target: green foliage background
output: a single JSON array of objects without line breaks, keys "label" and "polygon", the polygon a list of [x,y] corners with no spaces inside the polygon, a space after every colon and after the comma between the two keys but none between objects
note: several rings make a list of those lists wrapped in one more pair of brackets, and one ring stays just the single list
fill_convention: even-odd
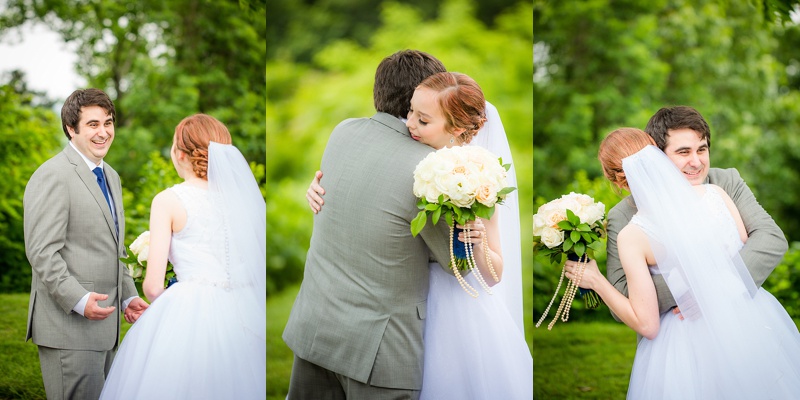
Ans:
[{"label": "green foliage background", "polygon": [[[698,109],[711,125],[711,167],[736,167],[765,209],[770,213],[790,241],[790,251],[763,286],[777,297],[796,321],[800,314],[797,289],[800,283],[800,212],[796,206],[800,192],[798,132],[800,117],[800,28],[788,15],[798,2],[791,0],[592,0],[564,2],[533,0],[534,24],[534,210],[546,202],[571,191],[585,193],[604,203],[608,210],[622,198],[603,177],[596,154],[601,139],[613,129],[624,126],[644,128],[649,118],[662,106],[689,105]],[[578,399],[625,398],[636,342],[635,333],[612,319],[606,306],[587,311],[582,301],[574,301],[569,323],[558,322],[550,332],[545,328],[555,314],[556,302],[542,326],[534,332],[533,353],[536,367],[534,375],[534,398]],[[561,267],[550,265],[545,256],[533,259],[533,316],[538,321],[555,290]],[[605,254],[597,256],[601,270],[605,270]]]},{"label": "green foliage background", "polygon": [[[227,125],[237,146],[249,161],[262,191],[266,193],[266,174],[265,105],[266,13],[264,1],[237,1],[178,0],[167,2],[146,0],[137,2],[92,0],[78,3],[64,0],[41,2],[9,0],[0,9],[0,36],[30,22],[45,23],[66,41],[76,45],[78,55],[77,70],[88,82],[87,87],[103,88],[114,101],[117,112],[115,140],[105,160],[121,174],[128,244],[149,226],[150,201],[158,192],[180,181],[169,158],[174,128],[184,117],[200,112],[212,115]],[[24,74],[15,71],[0,78],[0,172],[3,177],[0,189],[0,292],[24,292],[29,290],[31,271],[24,252],[22,229],[22,197],[28,178],[39,165],[67,145],[57,113],[64,99],[52,99],[28,89]]]},{"label": "green foliage background", "polygon": [[[795,1],[698,1],[658,0],[653,2],[596,0],[577,2],[534,1],[534,134],[535,208],[568,191],[585,192],[611,209],[620,199],[603,177],[595,154],[602,138],[617,126],[644,127],[650,116],[665,105],[690,105],[702,112],[712,130],[711,151],[712,167],[736,167],[764,207],[773,217],[791,242],[800,240],[800,212],[796,207],[800,194],[800,155],[798,151],[800,120],[800,26],[787,16]],[[799,317],[795,291],[800,283],[797,263],[800,245],[793,242],[788,255],[764,285],[778,297],[793,317]],[[540,316],[555,289],[561,267],[550,266],[544,258],[534,260],[534,315]],[[578,302],[574,319],[611,319],[606,310],[584,313]]]},{"label": "green foliage background", "polygon": [[[305,192],[319,164],[329,133],[342,119],[373,116],[372,89],[375,68],[384,57],[402,49],[419,49],[438,57],[449,70],[467,73],[480,84],[487,98],[499,111],[511,145],[518,176],[520,198],[530,198],[532,191],[531,149],[532,59],[532,12],[530,3],[524,1],[507,6],[488,24],[478,18],[476,3],[466,0],[447,0],[435,9],[388,1],[375,3],[375,29],[363,37],[351,36],[329,41],[317,49],[305,63],[300,37],[291,32],[276,42],[267,42],[271,52],[267,64],[267,144],[268,148],[267,171],[270,188],[267,192],[268,288],[268,296],[301,279],[305,256],[312,229],[312,214],[305,198]],[[530,202],[520,202],[523,221],[531,220]],[[529,240],[523,243],[523,260],[531,260]],[[530,224],[523,224],[522,237],[530,237]]]}]

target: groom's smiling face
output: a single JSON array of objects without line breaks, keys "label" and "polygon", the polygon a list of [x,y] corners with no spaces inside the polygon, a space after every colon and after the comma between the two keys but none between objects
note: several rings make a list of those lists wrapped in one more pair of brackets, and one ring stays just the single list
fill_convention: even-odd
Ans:
[{"label": "groom's smiling face", "polygon": [[709,152],[709,147],[706,139],[702,139],[700,134],[691,129],[685,128],[683,129],[669,130],[668,133],[667,143],[664,151],[671,160],[680,170],[692,185],[698,185],[704,183],[710,167]]}]

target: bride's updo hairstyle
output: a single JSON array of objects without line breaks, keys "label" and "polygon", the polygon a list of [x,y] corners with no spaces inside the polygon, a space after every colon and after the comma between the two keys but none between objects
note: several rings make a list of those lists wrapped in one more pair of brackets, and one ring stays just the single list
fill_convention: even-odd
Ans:
[{"label": "bride's updo hairstyle", "polygon": [[210,140],[222,144],[232,144],[231,136],[227,128],[218,120],[211,116],[204,114],[196,114],[185,118],[176,126],[174,140],[176,149],[188,155],[193,167],[193,172],[200,178],[207,179],[208,161],[208,149]]},{"label": "bride's updo hairstyle", "polygon": [[465,74],[450,72],[443,72],[429,76],[417,87],[425,87],[438,92],[437,101],[447,122],[448,131],[460,128],[466,129],[458,138],[459,144],[468,144],[486,121],[485,107],[486,103],[482,90],[474,80]]},{"label": "bride's updo hairstyle", "polygon": [[634,128],[618,128],[607,135],[600,145],[598,154],[598,158],[601,163],[604,174],[608,180],[620,188],[629,189],[626,177],[622,167],[622,160],[627,157],[636,153],[648,145],[656,145],[654,139],[642,130]]}]

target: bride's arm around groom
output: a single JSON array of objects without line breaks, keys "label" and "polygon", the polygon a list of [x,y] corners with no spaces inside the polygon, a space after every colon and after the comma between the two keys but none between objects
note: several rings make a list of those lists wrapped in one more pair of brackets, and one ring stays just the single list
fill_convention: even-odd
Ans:
[{"label": "bride's arm around groom", "polygon": [[[750,189],[735,168],[724,169],[710,168],[709,161],[702,166],[708,172],[705,182],[721,186],[734,202],[741,216],[748,234],[748,240],[739,253],[757,286],[761,286],[782,259],[788,248],[788,243],[781,229],[758,202]],[[670,155],[670,133],[685,129],[693,130],[700,139],[700,148],[688,151],[705,151],[705,160],[709,160],[710,132],[706,120],[694,109],[685,105],[660,109],[649,121],[646,130],[655,140],[659,147]],[[619,259],[617,243],[617,235],[628,223],[637,210],[632,197],[626,197],[610,210],[608,215],[607,270],[607,278],[621,293],[628,295],[627,281]],[[654,275],[653,279],[658,295],[659,313],[663,313],[676,306],[676,302],[661,275]],[[689,168],[682,164],[675,164],[679,168]],[[676,158],[670,157],[674,163]]]}]

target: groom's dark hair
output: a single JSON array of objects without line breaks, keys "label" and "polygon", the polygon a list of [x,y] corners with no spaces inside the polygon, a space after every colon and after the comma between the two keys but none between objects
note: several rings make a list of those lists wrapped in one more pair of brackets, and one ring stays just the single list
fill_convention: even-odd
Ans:
[{"label": "groom's dark hair", "polygon": [[711,147],[710,130],[706,121],[696,109],[687,106],[662,107],[651,117],[646,126],[645,130],[655,141],[657,145],[662,151],[666,148],[669,130],[690,129],[700,134],[701,139],[705,139],[709,148]]},{"label": "groom's dark hair", "polygon": [[391,55],[382,60],[376,70],[373,92],[375,110],[384,112],[399,118],[407,117],[410,107],[410,101],[417,86],[426,78],[440,72],[446,72],[446,68],[438,59],[427,53],[416,50],[402,50]]},{"label": "groom's dark hair", "polygon": [[116,114],[114,104],[106,93],[99,89],[91,88],[75,90],[67,99],[61,108],[62,128],[68,140],[72,140],[67,128],[70,127],[78,134],[79,128],[78,124],[80,120],[82,107],[98,106],[104,109],[108,115],[112,116],[112,121],[116,124]]}]

